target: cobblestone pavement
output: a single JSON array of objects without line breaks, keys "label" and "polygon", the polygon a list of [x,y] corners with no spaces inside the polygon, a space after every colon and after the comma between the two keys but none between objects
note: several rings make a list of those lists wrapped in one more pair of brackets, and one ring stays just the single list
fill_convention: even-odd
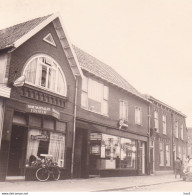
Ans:
[{"label": "cobblestone pavement", "polygon": [[164,183],[169,183],[181,181],[181,179],[175,179],[174,174],[170,174],[166,175],[160,175],[140,176],[118,177],[110,177],[100,178],[100,177],[85,179],[71,179],[55,181],[40,182],[38,181],[12,181],[0,182],[0,192],[54,192],[85,192],[112,191],[117,191],[125,188],[134,187],[143,187],[148,185],[152,185]]}]

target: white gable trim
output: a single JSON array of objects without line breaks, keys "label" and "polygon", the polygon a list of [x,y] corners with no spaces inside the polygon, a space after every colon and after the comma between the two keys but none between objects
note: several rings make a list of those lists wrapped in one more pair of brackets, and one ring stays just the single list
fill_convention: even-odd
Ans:
[{"label": "white gable trim", "polygon": [[41,30],[56,18],[59,17],[55,14],[52,15],[46,19],[40,24],[33,29],[29,32],[16,41],[14,43],[14,47],[16,48],[23,44],[25,42]]},{"label": "white gable trim", "polygon": [[[23,44],[25,42],[41,30],[50,23],[53,22],[57,17],[62,26],[60,28],[62,32],[65,36],[69,46],[68,48],[72,53],[73,55],[69,57],[67,57],[69,63],[71,68],[74,75],[75,76],[80,76],[82,79],[83,75],[83,74],[76,56],[75,52],[74,52],[71,44],[67,35],[66,34],[66,29],[64,29],[64,26],[62,22],[61,22],[61,18],[59,14],[57,12],[46,19],[44,21],[29,32],[16,41],[14,43],[14,48],[16,48]],[[65,46],[62,43],[63,49],[66,55],[66,53]],[[57,27],[58,26],[54,25],[55,29],[57,32],[58,35]],[[73,62],[71,66],[71,61],[74,60],[74,64]],[[61,39],[60,40],[61,42]]]}]

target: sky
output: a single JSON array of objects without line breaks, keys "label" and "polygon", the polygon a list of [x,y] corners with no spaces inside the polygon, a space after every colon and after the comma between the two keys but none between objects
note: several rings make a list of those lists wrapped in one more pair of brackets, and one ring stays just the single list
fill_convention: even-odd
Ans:
[{"label": "sky", "polygon": [[2,29],[30,19],[47,15],[51,13],[59,12],[66,29],[71,42],[80,48],[112,67],[141,93],[150,95],[159,100],[180,111],[187,116],[186,123],[188,127],[192,127],[192,26],[192,0],[5,0],[0,0],[0,29]]}]

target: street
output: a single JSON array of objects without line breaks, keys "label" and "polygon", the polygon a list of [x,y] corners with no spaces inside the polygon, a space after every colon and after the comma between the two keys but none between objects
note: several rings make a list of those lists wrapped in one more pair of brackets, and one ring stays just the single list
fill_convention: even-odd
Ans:
[{"label": "street", "polygon": [[104,178],[100,177],[85,179],[70,179],[55,181],[48,181],[44,182],[34,181],[12,181],[0,182],[0,192],[99,192],[116,191],[121,192],[138,191],[142,192],[143,191],[176,191],[181,192],[192,191],[192,182],[185,182],[178,178],[176,180],[173,174],[168,174],[166,175],[140,176],[126,177],[106,177]]},{"label": "street", "polygon": [[114,191],[125,192],[134,192],[132,191],[139,192],[191,192],[192,190],[192,182],[179,181],[177,182],[161,184],[158,184],[146,186],[134,187],[124,189],[116,190]]}]

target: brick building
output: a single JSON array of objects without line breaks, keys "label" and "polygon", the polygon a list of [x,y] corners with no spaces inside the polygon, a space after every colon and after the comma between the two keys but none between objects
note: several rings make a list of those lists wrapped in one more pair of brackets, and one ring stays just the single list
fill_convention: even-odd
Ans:
[{"label": "brick building", "polygon": [[150,116],[151,114],[150,123],[150,172],[153,173],[159,171],[173,170],[174,166],[174,160],[179,156],[181,160],[185,160],[187,155],[187,131],[185,119],[187,117],[183,113],[160,101],[151,96],[145,96],[151,101],[150,110]]},{"label": "brick building", "polygon": [[30,180],[35,179],[35,167],[31,166],[30,161],[31,156],[41,157],[48,154],[53,156],[54,161],[58,162],[61,172],[61,179],[72,177],[79,178],[86,178],[97,175],[102,176],[119,176],[144,175],[160,170],[168,170],[173,168],[173,160],[177,155],[183,158],[186,154],[186,134],[185,115],[150,96],[146,97],[140,93],[114,70],[109,66],[70,43],[62,24],[61,18],[56,14],[54,14],[25,22],[0,31],[0,59],[2,72],[4,76],[2,81],[3,85],[0,89],[4,91],[4,97],[0,97],[0,121],[4,125],[0,124],[0,180],[4,181],[12,176],[18,176]]},{"label": "brick building", "polygon": [[[33,156],[42,156],[46,154],[52,155],[54,161],[58,162],[61,170],[61,178],[70,177],[72,142],[72,138],[74,123],[74,119],[73,114],[74,110],[75,90],[75,84],[77,79],[81,78],[81,70],[73,54],[72,48],[69,42],[62,25],[60,17],[54,14],[25,22],[0,31],[0,57],[1,63],[6,69],[8,81],[8,85],[11,89],[11,93],[10,98],[5,100],[5,112],[3,129],[0,129],[2,135],[1,139],[0,158],[0,180],[3,181],[13,176],[25,177],[26,180],[34,179],[34,167],[30,166],[30,158]],[[7,56],[7,60],[3,60],[3,56]]]},{"label": "brick building", "polygon": [[34,167],[30,167],[30,157],[48,154],[53,155],[54,160],[58,162],[62,173],[62,178],[68,177],[72,174],[75,177],[88,177],[92,175],[110,176],[139,175],[148,173],[148,112],[149,102],[133,87],[110,67],[74,46],[72,47],[67,37],[61,21],[60,17],[54,14],[29,21],[0,31],[1,43],[0,41],[1,55],[6,54],[9,59],[3,62],[6,69],[8,82],[7,86],[11,88],[11,97],[5,101],[5,112],[4,123],[2,132],[0,155],[0,180],[8,179],[12,176],[21,176],[28,180],[34,179]]},{"label": "brick building", "polygon": [[87,53],[76,47],[74,47],[75,52],[84,76],[82,82],[79,86],[78,91],[76,130],[74,165],[74,177],[88,177],[88,175],[115,176],[119,176],[140,175],[148,173],[148,115],[149,101],[146,99],[132,86],[123,78],[109,66],[100,61]]}]

